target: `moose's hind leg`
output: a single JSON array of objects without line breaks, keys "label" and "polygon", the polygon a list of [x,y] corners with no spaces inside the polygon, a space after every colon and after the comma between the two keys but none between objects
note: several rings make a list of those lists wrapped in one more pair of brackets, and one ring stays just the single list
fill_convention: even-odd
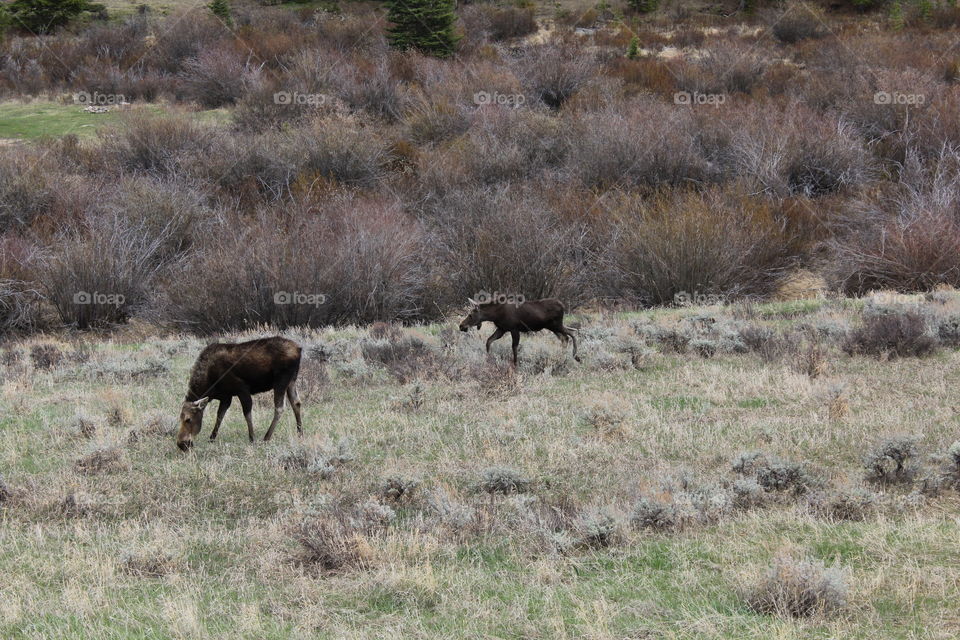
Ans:
[{"label": "moose's hind leg", "polygon": [[286,396],[289,401],[295,417],[298,435],[303,435],[301,412],[301,407],[302,405],[296,389],[296,382],[294,379],[288,386],[286,390]]},{"label": "moose's hind leg", "polygon": [[274,414],[270,425],[264,437],[264,441],[269,441],[272,436],[281,414],[284,402],[285,387],[274,389]]}]

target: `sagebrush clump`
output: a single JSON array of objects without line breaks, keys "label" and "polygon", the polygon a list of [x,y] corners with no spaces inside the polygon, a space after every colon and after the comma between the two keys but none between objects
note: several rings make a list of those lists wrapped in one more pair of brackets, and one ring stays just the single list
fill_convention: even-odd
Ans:
[{"label": "sagebrush clump", "polygon": [[752,580],[743,587],[747,604],[758,613],[800,618],[834,613],[847,606],[849,589],[844,571],[836,567],[826,567],[819,561],[811,559],[801,560],[789,557],[775,558],[773,565],[759,581]]},{"label": "sagebrush clump", "polygon": [[863,457],[863,464],[866,470],[868,479],[883,483],[904,483],[912,481],[917,473],[915,459],[918,453],[918,437],[902,435],[890,438],[881,442]]},{"label": "sagebrush clump", "polygon": [[484,470],[478,483],[478,489],[489,494],[503,494],[524,493],[529,490],[532,484],[532,480],[518,470],[507,467],[492,467]]}]

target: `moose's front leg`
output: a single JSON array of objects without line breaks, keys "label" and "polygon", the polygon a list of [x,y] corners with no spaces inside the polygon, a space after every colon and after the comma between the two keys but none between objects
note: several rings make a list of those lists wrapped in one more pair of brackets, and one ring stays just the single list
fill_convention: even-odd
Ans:
[{"label": "moose's front leg", "polygon": [[487,339],[486,344],[486,351],[489,355],[491,345],[493,342],[501,338],[506,332],[498,327],[495,332]]},{"label": "moose's front leg", "polygon": [[226,413],[232,402],[232,397],[220,400],[219,402],[215,425],[212,431],[209,439],[212,441],[216,439],[220,427]]},{"label": "moose's front leg", "polygon": [[518,349],[520,338],[520,332],[516,330],[511,331],[512,341],[513,367],[516,367],[518,363]]}]

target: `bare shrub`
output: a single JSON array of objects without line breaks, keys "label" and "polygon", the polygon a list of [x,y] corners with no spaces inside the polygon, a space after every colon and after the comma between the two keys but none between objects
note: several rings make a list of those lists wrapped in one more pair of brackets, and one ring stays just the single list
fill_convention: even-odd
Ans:
[{"label": "bare shrub", "polygon": [[167,244],[168,228],[156,234],[141,226],[135,226],[115,216],[105,215],[93,220],[87,229],[64,231],[58,240],[58,251],[45,257],[39,271],[39,277],[49,299],[63,323],[81,329],[125,322],[136,312],[145,308],[154,296],[155,277],[166,265],[162,257],[162,248]]},{"label": "bare shrub", "polygon": [[792,617],[806,617],[833,613],[846,607],[848,598],[848,589],[844,573],[838,568],[827,568],[817,560],[799,560],[787,557],[778,557],[764,577],[758,582],[753,578],[742,588],[749,607],[758,613]]},{"label": "bare shrub", "polygon": [[26,228],[51,207],[56,197],[55,192],[57,187],[48,162],[44,162],[43,156],[38,157],[26,150],[5,150],[0,156],[0,233],[17,228]]},{"label": "bare shrub", "polygon": [[688,92],[702,94],[713,94],[750,93],[760,82],[768,63],[755,51],[753,46],[738,43],[716,46],[707,51],[700,59],[693,62],[681,61],[672,63],[672,71],[676,79],[678,88]]},{"label": "bare shrub", "polygon": [[918,470],[915,459],[918,453],[917,445],[918,439],[912,436],[900,435],[882,441],[863,457],[863,464],[866,470],[868,479],[880,483],[887,484],[906,483],[910,482],[916,477]]},{"label": "bare shrub", "polygon": [[217,108],[235,103],[244,93],[249,81],[246,76],[250,75],[251,71],[239,53],[232,49],[222,47],[200,51],[195,58],[188,59],[184,64],[183,79],[183,88],[185,96],[206,108]]},{"label": "bare shrub", "polygon": [[632,108],[615,108],[584,115],[570,122],[568,147],[577,151],[567,156],[567,170],[587,186],[606,186],[635,185],[651,187],[709,182],[716,178],[693,132],[693,123],[688,112],[674,108],[652,98],[635,101]]},{"label": "bare shrub", "polygon": [[214,136],[210,128],[188,117],[167,115],[161,116],[151,115],[146,112],[136,111],[124,118],[118,128],[111,132],[104,141],[102,148],[119,169],[131,172],[142,172],[157,175],[177,174],[193,156],[201,156],[213,143]]},{"label": "bare shrub", "polygon": [[531,95],[551,108],[558,109],[587,85],[596,76],[596,64],[584,51],[571,45],[542,45],[528,47],[516,62],[516,72]]},{"label": "bare shrub", "polygon": [[826,35],[822,26],[822,18],[814,13],[808,5],[798,5],[776,14],[772,14],[770,18],[773,22],[771,29],[773,36],[779,41],[786,44],[793,44],[805,39],[819,39]]},{"label": "bare shrub", "polygon": [[926,320],[921,314],[914,312],[901,312],[872,315],[865,317],[861,326],[852,331],[843,348],[847,354],[863,354],[889,358],[916,357],[924,357],[935,353],[939,345],[936,338],[927,333]]},{"label": "bare shrub", "polygon": [[734,175],[749,177],[759,189],[780,197],[795,195],[817,197],[866,183],[875,173],[872,157],[867,151],[851,126],[843,119],[825,118],[798,104],[791,104],[785,111],[771,113],[767,110],[752,110],[739,114],[732,136],[713,151]]},{"label": "bare shrub", "polygon": [[199,15],[195,10],[188,15],[184,12],[176,12],[166,17],[156,30],[157,35],[154,45],[149,49],[146,60],[151,64],[169,73],[175,73],[182,69],[187,60],[198,56],[200,52],[211,48],[216,43],[227,36],[229,32],[221,22],[212,16]]},{"label": "bare shrub", "polygon": [[490,29],[491,40],[497,41],[520,37],[536,32],[538,28],[533,7],[512,7],[508,6],[495,8],[489,11]]},{"label": "bare shrub", "polygon": [[37,254],[32,246],[12,236],[7,237],[0,235],[0,331],[8,333],[21,331],[25,332],[41,328],[43,323],[42,308],[43,295],[39,284],[34,282],[34,267]]},{"label": "bare shrub", "polygon": [[768,204],[728,190],[660,196],[647,201],[627,198],[614,206],[615,233],[608,250],[608,294],[658,304],[673,304],[679,294],[716,295],[730,297],[746,294],[762,294],[768,291],[803,251],[802,244],[794,233],[784,227]]},{"label": "bare shrub", "polygon": [[[208,237],[177,274],[176,285],[168,290],[168,317],[200,333],[242,328],[258,322],[281,327],[398,320],[417,317],[423,277],[421,228],[394,204],[381,201],[348,199],[320,205],[312,205],[278,224],[274,215],[265,215],[244,225],[229,220]],[[210,282],[221,283],[221,294],[211,298],[208,287]]]},{"label": "bare shrub", "polygon": [[849,294],[861,294],[873,289],[892,289],[898,291],[926,291],[940,284],[960,285],[960,203],[957,187],[960,183],[959,159],[953,153],[943,155],[937,162],[939,169],[932,173],[917,167],[919,160],[914,158],[907,163],[905,181],[897,186],[897,192],[858,203],[838,228],[838,232],[829,244],[834,256],[826,273],[832,284]]},{"label": "bare shrub", "polygon": [[739,478],[732,483],[731,488],[731,503],[734,508],[743,510],[747,510],[764,506],[767,502],[767,496],[763,487],[753,478]]},{"label": "bare shrub", "polygon": [[[589,281],[583,265],[587,230],[581,222],[563,219],[561,211],[545,205],[538,191],[490,187],[485,189],[464,189],[445,197],[436,205],[437,214],[430,219],[430,241],[438,261],[435,281],[441,290],[436,296],[448,306],[461,305],[481,291],[509,293],[531,299],[557,297],[570,306],[590,296]],[[538,233],[516,233],[515,229],[537,229]],[[510,223],[505,223],[505,216],[509,216]]]},{"label": "bare shrub", "polygon": [[766,362],[774,362],[784,355],[788,348],[787,342],[778,332],[771,328],[752,324],[744,327],[739,332],[740,338],[749,351],[756,353]]},{"label": "bare shrub", "polygon": [[355,65],[336,64],[329,69],[326,80],[333,93],[354,109],[363,109],[373,115],[390,121],[399,119],[404,109],[405,103],[404,95],[400,89],[399,79],[392,74],[389,62],[382,60],[377,62],[363,61]]},{"label": "bare shrub", "polygon": [[336,122],[330,122],[324,126],[318,125],[310,135],[303,135],[303,131],[297,136],[296,143],[304,146],[306,158],[303,168],[310,175],[317,175],[347,184],[367,187],[371,186],[384,176],[389,158],[388,147],[370,128],[360,129],[353,129]]}]

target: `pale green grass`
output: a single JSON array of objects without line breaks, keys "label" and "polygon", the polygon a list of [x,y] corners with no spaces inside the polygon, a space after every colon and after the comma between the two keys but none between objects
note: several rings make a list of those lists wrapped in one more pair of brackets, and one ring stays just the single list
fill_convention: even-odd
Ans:
[{"label": "pale green grass", "polygon": [[[175,417],[200,340],[173,337],[97,343],[87,363],[67,361],[50,371],[37,371],[27,361],[0,368],[0,470],[16,496],[0,509],[0,635],[4,638],[797,638],[952,638],[960,634],[960,532],[957,495],[951,490],[918,506],[902,501],[909,489],[888,489],[883,510],[862,522],[830,523],[811,514],[803,500],[721,517],[719,521],[665,534],[624,527],[611,547],[557,552],[524,518],[527,498],[477,496],[472,489],[484,468],[515,467],[534,481],[532,495],[546,504],[606,508],[625,521],[635,499],[684,470],[711,484],[731,479],[730,460],[742,451],[757,449],[807,463],[831,485],[864,484],[860,456],[880,436],[901,432],[919,435],[924,455],[944,451],[960,434],[953,404],[960,379],[960,355],[949,349],[930,359],[883,362],[830,351],[827,377],[810,380],[785,362],[765,362],[755,355],[648,353],[639,369],[600,356],[640,318],[670,326],[683,316],[711,314],[727,322],[731,311],[716,308],[599,317],[582,313],[581,348],[585,362],[556,375],[532,373],[530,362],[541,354],[560,364],[566,358],[554,337],[525,338],[518,386],[485,393],[472,378],[421,380],[425,404],[415,412],[401,407],[411,390],[359,358],[356,345],[368,335],[360,328],[289,333],[309,347],[322,343],[334,351],[328,386],[316,385],[316,367],[304,367],[306,445],[327,451],[345,440],[354,457],[328,479],[279,468],[275,458],[298,444],[287,412],[273,443],[248,445],[240,412],[232,407],[217,443],[206,442],[214,412],[210,410],[195,452],[181,455],[170,437],[127,438],[154,414]],[[376,501],[379,482],[397,472],[421,479],[421,497],[397,508],[398,519],[383,532],[368,537],[370,563],[366,568],[319,576],[294,565],[293,526],[324,500]],[[840,564],[850,572],[850,606],[837,616],[797,620],[755,614],[744,603],[740,591],[784,551]],[[849,303],[762,306],[754,321],[776,323],[855,317]],[[485,332],[461,334],[448,326],[410,329],[439,351],[442,339],[452,339],[453,359],[479,363]],[[74,460],[104,444],[119,444],[130,467],[117,473],[86,476],[74,471]],[[463,530],[436,520],[423,497],[439,488],[483,517]],[[829,420],[824,393],[831,384],[845,384],[851,412],[842,421]],[[597,405],[624,414],[618,429],[601,433],[584,418]],[[165,558],[161,576],[139,575],[125,569],[129,555]],[[88,441],[69,426],[80,409],[102,420],[101,430]],[[154,358],[170,367],[157,378],[132,379],[125,373]],[[71,492],[94,509],[84,516],[64,512],[61,503]],[[15,345],[24,355],[35,342],[57,342],[68,355],[72,344],[52,336]],[[253,411],[259,434],[270,416],[265,399]],[[510,345],[497,343],[496,358],[505,358]],[[370,377],[348,379],[349,367]]]},{"label": "pale green grass", "polygon": [[[70,133],[81,137],[92,137],[102,128],[115,125],[123,118],[124,112],[116,110],[98,114],[85,112],[82,105],[37,100],[29,102],[0,102],[0,139],[9,141],[38,139],[44,137],[60,137]],[[230,117],[226,108],[206,111],[195,112],[191,115],[201,122],[214,123],[224,122]],[[174,110],[179,111],[183,110],[161,105],[143,105],[136,107],[158,113]]]}]

